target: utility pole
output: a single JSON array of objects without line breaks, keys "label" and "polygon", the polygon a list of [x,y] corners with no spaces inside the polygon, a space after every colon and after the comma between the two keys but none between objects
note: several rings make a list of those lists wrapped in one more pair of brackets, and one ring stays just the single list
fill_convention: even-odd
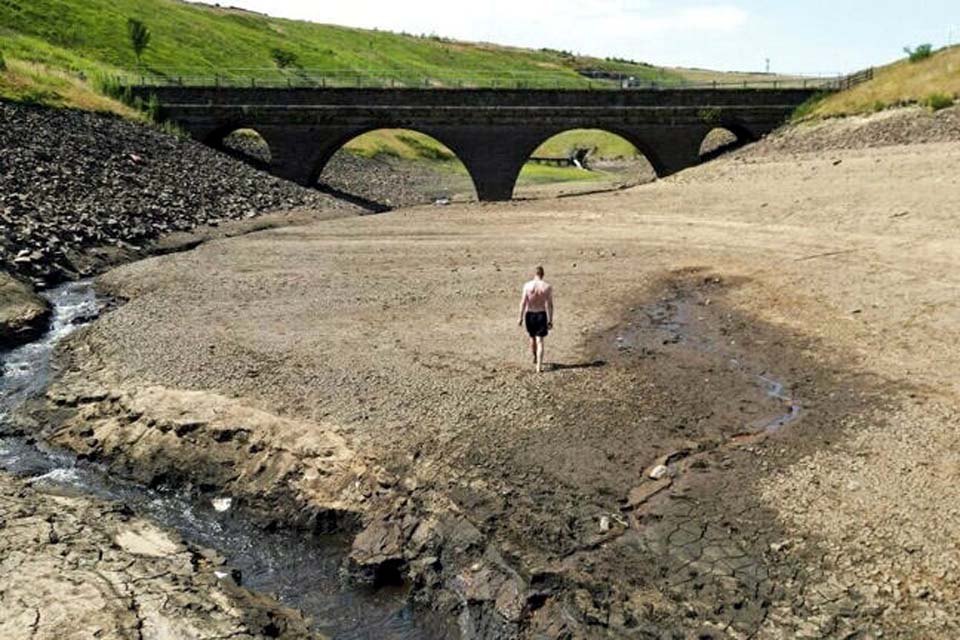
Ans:
[{"label": "utility pole", "polygon": [[766,61],[765,69],[765,71],[768,75],[770,72],[770,58],[766,58],[765,63]]}]

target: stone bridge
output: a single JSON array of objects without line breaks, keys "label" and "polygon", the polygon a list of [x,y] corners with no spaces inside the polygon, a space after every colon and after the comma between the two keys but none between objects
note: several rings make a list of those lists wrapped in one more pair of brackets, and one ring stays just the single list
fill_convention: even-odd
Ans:
[{"label": "stone bridge", "polygon": [[156,95],[164,115],[205,144],[219,148],[227,134],[244,127],[257,131],[271,147],[271,173],[307,186],[314,185],[332,155],[352,138],[375,129],[398,128],[420,131],[443,143],[463,162],[474,183],[480,201],[510,200],[520,169],[536,148],[550,137],[570,129],[603,129],[622,136],[647,157],[660,178],[700,163],[701,142],[712,129],[722,127],[733,133],[741,143],[753,141],[783,124],[795,108],[813,95],[814,89],[539,90],[491,89],[227,88],[221,87],[134,87],[133,92],[143,98]]}]

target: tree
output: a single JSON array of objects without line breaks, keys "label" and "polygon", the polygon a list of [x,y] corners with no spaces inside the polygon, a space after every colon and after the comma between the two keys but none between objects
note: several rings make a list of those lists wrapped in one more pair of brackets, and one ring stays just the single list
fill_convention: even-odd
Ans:
[{"label": "tree", "polygon": [[281,48],[273,48],[270,53],[271,56],[278,68],[282,69],[297,65],[297,57],[295,53]]},{"label": "tree", "polygon": [[151,37],[150,29],[141,21],[133,18],[129,18],[127,23],[128,33],[131,46],[137,59],[137,64],[140,68],[142,55],[149,45]]}]

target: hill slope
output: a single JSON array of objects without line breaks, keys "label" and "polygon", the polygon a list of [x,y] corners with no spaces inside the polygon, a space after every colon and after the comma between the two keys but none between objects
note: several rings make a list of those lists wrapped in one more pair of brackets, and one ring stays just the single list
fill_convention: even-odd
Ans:
[{"label": "hill slope", "polygon": [[434,36],[413,36],[274,18],[246,11],[185,3],[174,0],[5,0],[0,3],[0,32],[7,57],[47,64],[67,71],[93,73],[138,71],[137,62],[128,42],[126,24],[129,17],[141,20],[152,30],[152,40],[143,57],[143,72],[173,76],[208,75],[215,73],[236,77],[277,69],[271,51],[282,48],[296,58],[288,73],[296,73],[297,68],[356,75],[377,75],[398,79],[429,77],[439,83],[467,82],[473,76],[519,77],[551,86],[587,86],[590,81],[577,73],[577,68],[589,68],[667,83],[683,80],[678,73],[644,64],[573,56],[564,52],[546,50],[536,51],[485,44],[454,42]]},{"label": "hill slope", "polygon": [[826,117],[861,114],[901,105],[929,102],[933,96],[938,94],[944,97],[937,108],[948,106],[946,99],[955,99],[960,93],[960,45],[937,51],[928,58],[915,62],[905,59],[875,70],[874,78],[851,89],[826,97],[809,113],[814,117]]}]

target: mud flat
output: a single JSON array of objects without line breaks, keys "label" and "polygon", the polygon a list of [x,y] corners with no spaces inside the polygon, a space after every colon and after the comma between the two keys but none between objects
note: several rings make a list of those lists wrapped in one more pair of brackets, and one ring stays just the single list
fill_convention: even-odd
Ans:
[{"label": "mud flat", "polygon": [[[269,526],[355,533],[349,567],[355,578],[381,584],[405,580],[417,601],[457,620],[463,637],[873,637],[956,637],[960,506],[955,495],[960,366],[958,305],[960,152],[954,143],[811,152],[746,151],[646,187],[580,199],[414,209],[258,233],[120,267],[98,279],[101,290],[127,302],[68,340],[59,360],[62,372],[45,397],[21,416],[23,428],[147,484],[185,484],[226,495]],[[558,289],[558,325],[548,344],[549,372],[533,375],[515,321],[518,285],[537,262]]]}]

